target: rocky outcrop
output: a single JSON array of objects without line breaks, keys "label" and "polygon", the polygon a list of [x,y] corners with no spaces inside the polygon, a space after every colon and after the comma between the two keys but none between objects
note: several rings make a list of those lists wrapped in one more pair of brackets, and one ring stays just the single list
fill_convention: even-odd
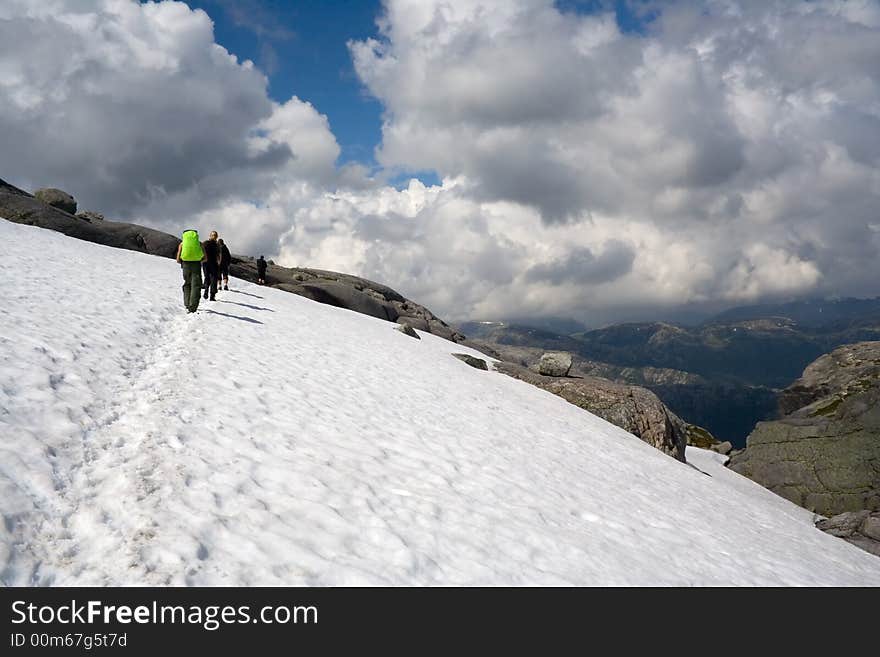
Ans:
[{"label": "rocky outcrop", "polygon": [[550,352],[542,355],[538,365],[538,371],[542,376],[564,377],[568,375],[572,365],[572,358],[571,354],[564,352]]},{"label": "rocky outcrop", "polygon": [[626,430],[659,450],[684,462],[687,442],[687,425],[673,413],[650,391],[640,387],[624,385],[593,377],[562,378],[542,376],[531,370],[511,363],[501,362],[494,365],[496,370],[556,394],[569,402],[594,414]]},{"label": "rocky outcrop", "polygon": [[[714,383],[692,372],[649,366],[621,366],[589,359],[575,352],[572,356],[571,375],[604,378],[618,383],[645,387],[655,393],[669,409],[689,421],[711,430],[714,435],[731,441],[734,446],[744,447],[746,437],[758,421],[776,417],[777,405],[777,392],[769,388],[733,383]],[[514,345],[479,338],[467,340],[466,344],[498,359],[515,363],[536,370],[541,357],[554,342],[547,340],[547,347]],[[694,446],[709,448],[712,443],[701,445],[699,436],[695,436]],[[521,341],[528,336],[523,332],[518,335]]]},{"label": "rocky outcrop", "polygon": [[[424,307],[404,297],[390,287],[363,278],[335,272],[314,269],[281,267],[269,261],[266,284],[324,303],[348,309],[392,322],[406,323],[415,328],[457,342],[463,341],[465,337]],[[76,216],[42,201],[0,179],[0,217],[14,222],[54,230],[72,237],[113,247],[132,250],[170,258],[175,257],[179,238],[164,232],[132,224],[99,219],[97,213],[84,213],[90,216]],[[229,269],[232,275],[253,282],[258,280],[256,264],[254,258],[234,255]]]},{"label": "rocky outcrop", "polygon": [[801,378],[780,394],[780,408],[788,413],[780,420],[759,423],[748,438],[746,449],[733,454],[729,467],[797,504],[822,515],[831,516],[849,511],[880,511],[880,342],[864,342],[841,347],[819,358],[807,367]]},{"label": "rocky outcrop", "polygon": [[[267,284],[324,303],[349,309],[389,321],[408,324],[415,329],[431,333],[455,342],[461,342],[466,338],[426,308],[404,297],[390,287],[359,277],[330,271],[304,268],[288,268],[271,264],[267,269]],[[256,282],[257,278],[256,265],[252,258],[233,257],[230,269],[231,275]]]},{"label": "rocky outcrop", "polygon": [[688,446],[692,446],[704,449],[712,449],[721,444],[709,431],[696,425],[689,425],[686,428],[686,437]]},{"label": "rocky outcrop", "polygon": [[839,537],[875,555],[880,556],[880,512],[872,512],[864,510],[853,512],[846,512],[816,523],[816,527],[834,536]]},{"label": "rocky outcrop", "polygon": [[473,368],[488,371],[488,366],[486,361],[467,354],[459,353],[450,354]]},{"label": "rocky outcrop", "polygon": [[84,212],[76,213],[76,217],[90,222],[95,221],[103,221],[105,218],[103,214],[91,211],[86,211]]},{"label": "rocky outcrop", "polygon": [[57,231],[72,237],[113,247],[122,248],[174,258],[179,241],[177,238],[160,231],[132,224],[111,221],[91,222],[77,217],[70,213],[43,202],[31,195],[5,182],[0,179],[0,216],[16,223],[36,226]]},{"label": "rocky outcrop", "polygon": [[59,209],[70,214],[75,214],[77,209],[77,204],[73,196],[59,189],[53,188],[43,188],[35,191],[34,196],[37,200]]},{"label": "rocky outcrop", "polygon": [[[654,385],[698,385],[707,383],[702,377],[683,371],[651,367],[623,367],[587,359],[575,353],[571,353],[572,361],[571,373],[581,376],[590,376],[607,379],[618,382],[647,387]],[[547,352],[546,348],[504,344],[484,339],[468,339],[468,344],[496,358],[538,370],[537,368],[543,354]]]},{"label": "rocky outcrop", "polygon": [[402,333],[410,337],[417,339],[421,339],[417,332],[407,323],[402,323],[398,326],[397,330]]}]

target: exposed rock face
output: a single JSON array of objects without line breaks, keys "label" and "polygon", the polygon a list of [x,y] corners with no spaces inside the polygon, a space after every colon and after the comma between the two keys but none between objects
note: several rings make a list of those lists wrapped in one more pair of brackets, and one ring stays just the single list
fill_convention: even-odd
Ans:
[{"label": "exposed rock face", "polygon": [[842,538],[855,545],[873,554],[880,556],[880,512],[863,511],[846,512],[816,523],[816,527],[832,535]]},{"label": "exposed rock face", "polygon": [[73,196],[61,190],[53,188],[44,188],[38,190],[34,193],[34,197],[40,201],[70,214],[75,214],[77,209],[77,204]]},{"label": "exposed rock face", "polygon": [[[389,287],[361,278],[335,272],[312,269],[288,268],[275,265],[270,262],[267,272],[267,284],[321,302],[345,308],[393,322],[405,322],[416,328],[460,343],[466,338],[424,307],[407,299]],[[93,214],[87,218],[74,216],[38,200],[26,192],[0,180],[0,216],[14,222],[59,231],[69,236],[109,246],[128,249],[171,258],[175,257],[180,238],[160,231],[132,224],[96,219],[100,215]],[[249,256],[233,256],[229,272],[234,276],[254,282],[258,280],[255,260]]]},{"label": "exposed rock face", "polygon": [[489,370],[486,361],[467,354],[457,353],[453,353],[452,355],[472,367],[482,370]]},{"label": "exposed rock face", "polygon": [[880,342],[864,342],[845,346],[821,357],[807,367],[802,377],[780,395],[780,407],[789,414],[779,420],[759,423],[748,439],[746,448],[731,457],[730,467],[799,505],[825,516],[831,516],[848,511],[880,511]]},{"label": "exposed rock face", "polygon": [[[324,303],[349,309],[389,321],[408,324],[414,328],[425,331],[455,342],[461,342],[466,338],[436,316],[428,309],[404,297],[390,287],[354,276],[323,270],[300,268],[287,268],[271,264],[267,270],[267,284]],[[256,264],[251,259],[234,256],[230,268],[230,274],[253,282],[257,280]]]},{"label": "exposed rock face", "polygon": [[572,365],[572,358],[571,354],[563,352],[550,352],[542,355],[538,365],[538,371],[542,376],[563,377],[568,375]]},{"label": "exposed rock face", "polygon": [[673,413],[651,392],[643,388],[619,384],[606,380],[592,377],[576,378],[562,378],[544,377],[528,369],[511,363],[502,362],[495,365],[496,370],[549,391],[582,408],[626,430],[659,450],[684,462],[687,440],[685,423]]}]

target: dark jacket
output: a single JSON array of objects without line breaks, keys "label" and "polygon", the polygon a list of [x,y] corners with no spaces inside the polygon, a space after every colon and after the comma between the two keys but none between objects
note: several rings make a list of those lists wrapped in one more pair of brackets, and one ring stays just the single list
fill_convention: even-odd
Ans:
[{"label": "dark jacket", "polygon": [[218,266],[220,255],[220,246],[216,240],[206,240],[202,245],[203,250],[204,252],[209,266]]},{"label": "dark jacket", "polygon": [[267,266],[267,262],[264,258],[259,258],[256,262],[260,278],[263,278],[266,271]]},{"label": "dark jacket", "polygon": [[227,246],[224,243],[221,248],[221,267],[226,267],[230,264],[231,260],[231,254]]}]

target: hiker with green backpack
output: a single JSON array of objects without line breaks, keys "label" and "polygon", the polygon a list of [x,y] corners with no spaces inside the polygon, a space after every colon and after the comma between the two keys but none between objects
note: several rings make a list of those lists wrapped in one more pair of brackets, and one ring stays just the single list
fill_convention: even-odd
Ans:
[{"label": "hiker with green backpack", "polygon": [[196,312],[200,301],[202,284],[201,263],[206,260],[197,231],[191,229],[182,232],[182,240],[178,247],[176,259],[181,265],[184,280],[183,289],[184,304],[190,314]]}]

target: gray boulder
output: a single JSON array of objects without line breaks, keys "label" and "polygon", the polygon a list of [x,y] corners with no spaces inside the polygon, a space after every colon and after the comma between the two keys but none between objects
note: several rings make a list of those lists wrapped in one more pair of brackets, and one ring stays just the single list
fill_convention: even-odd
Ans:
[{"label": "gray boulder", "polygon": [[709,449],[713,451],[723,455],[729,455],[733,448],[732,443],[728,441],[724,441],[711,446]]},{"label": "gray boulder", "polygon": [[866,510],[852,512],[845,512],[815,523],[817,528],[832,535],[843,539],[875,555],[880,556],[880,512],[870,512]]},{"label": "gray boulder", "polygon": [[496,370],[556,394],[571,403],[600,417],[634,435],[664,453],[684,462],[687,443],[687,425],[663,404],[655,394],[644,388],[615,383],[607,380],[593,377],[566,378],[560,377],[546,377],[526,368],[512,363],[501,362],[494,365]]},{"label": "gray boulder", "polygon": [[34,194],[35,198],[40,201],[70,214],[76,214],[77,204],[73,196],[61,190],[54,188],[43,188],[37,190]]},{"label": "gray boulder", "polygon": [[488,367],[486,361],[467,354],[457,353],[451,354],[468,365],[477,369],[488,371]]},{"label": "gray boulder", "polygon": [[564,377],[568,375],[572,365],[572,357],[570,353],[562,352],[551,352],[542,354],[538,367],[539,373],[544,376],[560,377]]},{"label": "gray boulder", "polygon": [[732,456],[729,467],[799,505],[824,516],[832,516],[850,511],[880,511],[880,342],[864,342],[845,346],[821,357],[807,367],[802,377],[780,394],[780,407],[790,412],[779,420],[759,423],[748,438],[746,448]]},{"label": "gray boulder", "polygon": [[410,337],[417,339],[421,339],[417,332],[407,323],[403,323],[399,324],[397,330],[402,333]]}]

